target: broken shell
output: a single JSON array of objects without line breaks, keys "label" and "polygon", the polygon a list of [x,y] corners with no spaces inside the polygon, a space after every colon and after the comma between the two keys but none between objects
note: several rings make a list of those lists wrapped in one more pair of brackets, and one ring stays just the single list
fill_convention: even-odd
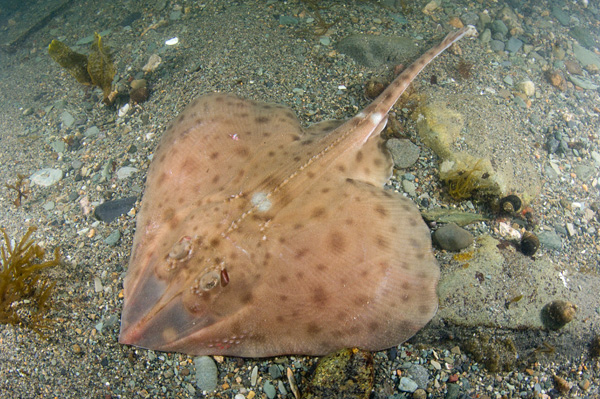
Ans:
[{"label": "broken shell", "polygon": [[523,254],[527,256],[532,256],[536,253],[539,248],[540,243],[538,237],[534,234],[526,230],[522,235],[520,245],[520,249]]},{"label": "broken shell", "polygon": [[561,328],[565,325],[573,320],[576,314],[578,307],[571,302],[562,300],[555,300],[544,306],[541,316],[544,326],[552,330],[556,330]]},{"label": "broken shell", "polygon": [[519,197],[515,195],[509,195],[499,200],[501,201],[499,203],[500,207],[500,210],[505,213],[512,213],[518,211],[521,207],[522,203]]}]

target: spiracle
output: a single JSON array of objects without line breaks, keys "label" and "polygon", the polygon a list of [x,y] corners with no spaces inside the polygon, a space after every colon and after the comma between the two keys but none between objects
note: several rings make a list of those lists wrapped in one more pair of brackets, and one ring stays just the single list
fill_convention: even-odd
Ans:
[{"label": "spiracle", "polygon": [[216,287],[220,282],[221,280],[220,275],[221,274],[216,271],[213,270],[206,273],[201,277],[199,282],[200,284],[200,288],[205,291],[209,291]]}]

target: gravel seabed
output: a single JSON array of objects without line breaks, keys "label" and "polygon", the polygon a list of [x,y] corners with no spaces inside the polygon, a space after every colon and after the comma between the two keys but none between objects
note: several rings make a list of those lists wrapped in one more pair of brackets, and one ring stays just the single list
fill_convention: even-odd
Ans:
[{"label": "gravel seabed", "polygon": [[[461,56],[454,50],[437,59],[414,83],[420,93],[443,102],[468,117],[480,113],[482,101],[495,107],[484,125],[468,125],[487,131],[481,141],[490,149],[510,147],[517,156],[509,160],[516,176],[536,173],[540,191],[530,204],[540,225],[551,226],[563,238],[562,250],[545,250],[542,256],[597,274],[599,269],[598,208],[599,143],[599,91],[583,90],[566,81],[564,92],[547,81],[544,64],[553,69],[561,47],[572,60],[571,30],[580,25],[596,43],[599,11],[583,2],[518,4],[482,1],[444,3],[429,15],[423,11],[428,2],[398,1],[399,9],[373,1],[323,2],[319,15],[327,22],[335,22],[328,31],[316,34],[318,17],[307,1],[161,1],[75,2],[26,39],[14,53],[0,53],[0,224],[13,237],[21,237],[32,224],[39,227],[34,237],[48,250],[60,246],[64,263],[48,273],[56,283],[49,316],[57,325],[46,340],[29,330],[10,326],[0,326],[0,398],[156,397],[293,398],[284,370],[292,369],[301,391],[318,359],[298,356],[257,359],[217,358],[217,390],[203,394],[198,388],[193,358],[185,355],[161,353],[121,345],[117,342],[122,304],[122,285],[135,228],[135,210],[109,223],[98,222],[89,211],[102,201],[141,195],[149,159],[166,125],[195,97],[205,92],[220,91],[290,106],[304,123],[351,117],[367,104],[363,86],[372,76],[387,79],[394,73],[388,66],[367,69],[336,51],[333,43],[352,33],[421,38],[424,50],[452,30],[457,18],[466,24],[480,12],[496,20],[505,6],[515,12],[538,56],[492,52],[489,44],[476,40],[460,42]],[[540,356],[524,358],[509,371],[489,372],[464,351],[451,335],[432,343],[423,334],[394,349],[375,354],[375,384],[370,398],[469,398],[600,397],[600,362],[583,346],[578,356],[542,352]],[[74,46],[77,40],[104,31],[105,42],[113,48],[117,69],[116,86],[123,91],[131,78],[146,77],[150,90],[149,101],[133,106],[127,115],[119,118],[118,111],[128,100],[121,96],[114,107],[103,106],[101,92],[81,86],[47,55],[47,46],[54,37],[84,53],[88,45]],[[422,146],[414,133],[414,122],[399,109],[396,115],[408,136],[422,148],[417,167],[397,173],[396,187],[408,171],[417,181],[417,191],[442,204],[486,212],[485,205],[449,201],[436,174],[437,162],[432,152]],[[20,208],[13,205],[14,193],[3,185],[14,183],[18,173],[28,176],[43,168],[61,168],[65,177],[50,187],[33,186]],[[510,84],[531,78],[538,92],[527,104]],[[568,145],[562,153],[548,154],[548,132],[560,132]],[[424,389],[411,393],[398,390],[402,376],[420,383]],[[144,75],[141,69],[155,52],[163,59],[158,69]],[[461,77],[456,67],[461,57],[473,65],[469,77]],[[129,177],[118,179],[116,172],[123,167],[137,168]],[[104,240],[119,230],[121,239],[113,246]],[[482,224],[470,230],[474,235],[493,228]],[[523,135],[516,138],[503,129],[507,124]],[[450,254],[438,253],[441,265],[450,260]],[[84,133],[95,125],[99,133],[87,137]],[[164,42],[177,36],[179,43],[168,47]],[[551,160],[558,171],[554,176],[548,168]],[[598,85],[598,75],[585,75]],[[431,84],[433,74],[441,84]],[[14,16],[17,23],[28,17]],[[256,382],[250,377],[257,368]],[[290,22],[280,16],[297,18]]]}]

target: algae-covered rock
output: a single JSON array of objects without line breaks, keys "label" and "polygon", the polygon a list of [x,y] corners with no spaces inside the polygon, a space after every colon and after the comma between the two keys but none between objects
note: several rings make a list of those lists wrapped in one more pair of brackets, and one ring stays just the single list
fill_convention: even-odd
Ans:
[{"label": "algae-covered rock", "polygon": [[450,196],[456,200],[468,199],[473,197],[478,198],[501,196],[505,189],[500,177],[494,170],[489,159],[483,158],[477,158],[465,153],[460,152],[458,153],[450,153],[448,157],[441,162],[439,174],[440,179],[445,182]]},{"label": "algae-covered rock", "polygon": [[103,90],[104,98],[104,102],[108,104],[112,103],[111,95],[112,87],[112,82],[116,72],[112,56],[109,50],[103,43],[101,36],[97,33],[95,33],[89,56],[84,55],[73,51],[65,44],[57,40],[53,40],[49,46],[48,50],[51,57],[60,65],[64,68],[79,82],[86,85],[93,85],[97,86]]},{"label": "algae-covered rock", "polygon": [[420,136],[424,143],[430,148],[442,159],[448,159],[451,155],[451,145],[455,142],[464,126],[464,119],[461,114],[447,107],[441,103],[433,102],[435,103],[426,104],[418,108],[415,112],[413,116],[417,123],[417,128]]},{"label": "algae-covered rock", "polygon": [[301,398],[306,399],[329,398],[360,399],[365,399],[369,398],[373,386],[374,376],[373,358],[370,352],[353,348],[351,349],[344,349],[324,357],[318,363],[313,377]]},{"label": "algae-covered rock", "polygon": [[482,333],[477,335],[465,343],[465,348],[474,358],[478,362],[483,363],[488,370],[492,372],[501,371],[509,371],[514,369],[518,356],[516,348],[513,341],[509,338],[493,337],[487,334]]}]

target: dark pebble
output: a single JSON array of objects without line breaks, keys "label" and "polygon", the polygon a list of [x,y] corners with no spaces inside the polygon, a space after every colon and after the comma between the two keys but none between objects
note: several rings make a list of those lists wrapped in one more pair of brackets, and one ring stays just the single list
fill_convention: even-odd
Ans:
[{"label": "dark pebble", "polygon": [[435,243],[441,248],[448,251],[459,251],[471,245],[474,239],[472,235],[466,230],[453,223],[450,223],[436,230],[433,236]]},{"label": "dark pebble", "polygon": [[109,223],[118,217],[130,211],[133,207],[138,197],[128,197],[124,198],[105,202],[97,206],[94,211],[94,216],[99,220]]}]

